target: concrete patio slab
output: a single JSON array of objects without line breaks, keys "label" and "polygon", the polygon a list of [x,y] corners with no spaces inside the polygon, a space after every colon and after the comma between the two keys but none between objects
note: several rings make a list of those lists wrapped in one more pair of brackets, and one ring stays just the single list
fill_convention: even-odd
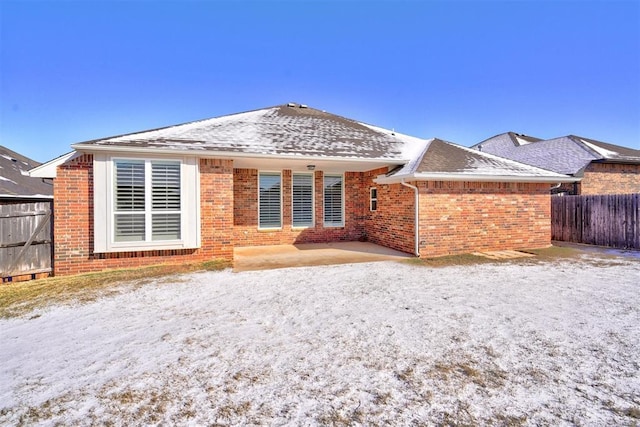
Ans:
[{"label": "concrete patio slab", "polygon": [[240,247],[234,249],[234,271],[238,272],[242,271],[259,270],[305,266],[342,264],[391,260],[400,260],[412,258],[412,255],[368,242],[334,242],[328,243],[285,245]]}]

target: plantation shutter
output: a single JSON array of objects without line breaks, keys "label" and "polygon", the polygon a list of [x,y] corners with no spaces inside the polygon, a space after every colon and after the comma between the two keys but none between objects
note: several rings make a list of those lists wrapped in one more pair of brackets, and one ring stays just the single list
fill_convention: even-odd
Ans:
[{"label": "plantation shutter", "polygon": [[179,240],[181,237],[181,223],[180,166],[180,162],[151,162],[152,176],[152,240]]},{"label": "plantation shutter", "polygon": [[143,161],[127,161],[115,161],[115,219],[114,223],[115,235],[115,241],[141,241],[145,240],[145,165]]},{"label": "plantation shutter", "polygon": [[281,177],[279,173],[259,173],[259,228],[281,228]]},{"label": "plantation shutter", "polygon": [[324,224],[327,226],[343,226],[343,196],[342,175],[324,175]]},{"label": "plantation shutter", "polygon": [[313,175],[307,174],[293,174],[292,191],[292,225],[295,227],[307,227],[313,225]]}]

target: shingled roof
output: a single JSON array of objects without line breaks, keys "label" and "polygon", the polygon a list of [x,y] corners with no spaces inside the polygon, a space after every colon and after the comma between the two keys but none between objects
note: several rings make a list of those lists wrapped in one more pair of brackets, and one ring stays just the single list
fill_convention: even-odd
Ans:
[{"label": "shingled roof", "polygon": [[0,145],[0,199],[5,198],[18,199],[22,198],[35,199],[33,198],[50,199],[53,197],[53,191],[51,183],[43,181],[43,179],[30,177],[27,172],[31,169],[41,164],[33,160]]},{"label": "shingled roof", "polygon": [[436,138],[430,140],[421,154],[415,159],[404,166],[393,171],[385,177],[378,177],[378,183],[390,183],[405,180],[463,180],[470,181],[551,182],[567,182],[567,176],[475,150]]},{"label": "shingled roof", "polygon": [[474,149],[556,172],[569,175],[580,176],[585,167],[592,162],[611,162],[640,164],[640,151],[587,138],[571,135],[545,140],[544,140],[510,132],[497,135],[473,146]]},{"label": "shingled roof", "polygon": [[359,159],[381,159],[408,160],[424,145],[424,140],[408,136],[298,104],[288,104],[157,129],[85,142],[73,145],[76,150],[105,148],[116,149],[151,149],[171,151],[193,151],[212,154],[229,153],[282,156],[294,156],[298,155],[324,157]]},{"label": "shingled roof", "polygon": [[[415,179],[461,180],[561,182],[565,176],[486,154],[437,139],[428,140],[406,135],[302,105],[293,103],[161,128],[78,143],[71,146],[79,152],[125,152],[163,154],[179,153],[207,157],[226,157],[234,160],[234,166],[241,168],[258,168],[265,167],[285,169],[312,166],[321,170],[366,171],[384,167],[395,168],[393,176],[384,177],[386,181],[399,180],[411,176]],[[33,171],[31,175],[55,177],[56,166],[68,160],[75,153],[69,153]]]}]

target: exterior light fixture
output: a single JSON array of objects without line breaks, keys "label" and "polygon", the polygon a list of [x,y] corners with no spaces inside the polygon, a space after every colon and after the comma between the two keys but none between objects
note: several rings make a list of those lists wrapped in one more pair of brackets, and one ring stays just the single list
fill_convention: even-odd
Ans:
[{"label": "exterior light fixture", "polygon": [[307,165],[307,169],[311,171],[314,171],[315,170],[315,166],[316,165],[311,164]]}]

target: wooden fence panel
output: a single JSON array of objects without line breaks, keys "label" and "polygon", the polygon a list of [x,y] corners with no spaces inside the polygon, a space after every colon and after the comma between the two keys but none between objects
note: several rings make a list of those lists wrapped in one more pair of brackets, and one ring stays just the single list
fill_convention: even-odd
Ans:
[{"label": "wooden fence panel", "polygon": [[623,195],[556,196],[552,196],[552,239],[556,240],[621,248],[640,249],[640,194],[627,194]]},{"label": "wooden fence panel", "polygon": [[38,202],[10,203],[0,205],[0,276],[4,278],[24,275],[50,272],[52,264],[52,202]]}]

